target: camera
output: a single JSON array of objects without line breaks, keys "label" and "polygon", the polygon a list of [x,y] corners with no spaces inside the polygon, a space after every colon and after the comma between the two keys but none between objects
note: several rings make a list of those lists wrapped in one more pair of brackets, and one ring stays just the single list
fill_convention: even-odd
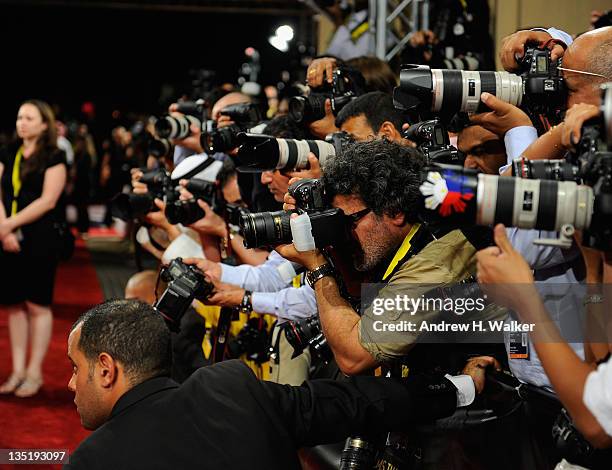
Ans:
[{"label": "camera", "polygon": [[228,342],[228,349],[229,357],[234,358],[238,358],[245,353],[248,359],[260,364],[268,361],[269,337],[266,324],[263,317],[250,317],[236,337]]},{"label": "camera", "polygon": [[428,66],[411,64],[403,66],[400,73],[400,85],[394,89],[393,97],[396,108],[406,111],[416,111],[420,113],[435,112],[447,119],[460,112],[473,113],[488,111],[487,107],[480,101],[481,93],[487,92],[510,104],[521,107],[529,114],[539,130],[543,130],[539,119],[532,117],[542,115],[554,122],[559,122],[566,99],[566,87],[556,62],[552,60],[550,50],[528,47],[520,64],[519,75],[504,72],[430,69]]},{"label": "camera", "polygon": [[[342,210],[331,207],[325,197],[323,188],[320,181],[315,179],[302,179],[289,186],[288,192],[296,199],[296,213],[308,213],[312,228],[312,233],[317,247],[321,248],[336,244],[347,237],[347,219]],[[242,234],[246,248],[258,248],[283,244],[292,243],[293,238],[290,224],[291,212],[279,211],[275,212],[248,213],[242,216],[240,222],[241,236]]]},{"label": "camera", "polygon": [[147,185],[148,192],[143,194],[127,193],[121,193],[114,197],[111,203],[111,208],[113,216],[125,221],[143,218],[147,213],[159,210],[154,203],[155,198],[165,199],[167,195],[171,194],[174,190],[170,175],[165,169],[158,169],[144,172],[139,181]]},{"label": "camera", "polygon": [[448,224],[460,227],[479,225],[491,225],[498,223],[520,228],[558,231],[568,224],[579,229],[589,228],[593,207],[593,189],[585,185],[580,185],[573,181],[560,181],[507,177],[478,173],[474,170],[452,165],[437,164],[426,168],[423,177],[424,182],[419,188],[424,197],[425,219],[431,222],[438,222],[445,218]]},{"label": "camera", "polygon": [[159,139],[151,138],[148,143],[147,150],[148,155],[152,155],[156,158],[160,158],[164,157],[169,156],[172,149],[172,143],[168,139],[164,138]]},{"label": "camera", "polygon": [[250,211],[244,207],[238,204],[230,203],[226,203],[224,209],[225,207],[225,219],[228,224],[236,227],[240,227],[240,221],[243,216],[250,214]]},{"label": "camera", "polygon": [[203,274],[195,267],[184,264],[181,258],[176,258],[170,262],[168,266],[161,269],[160,274],[160,278],[168,284],[166,289],[161,296],[155,303],[154,307],[162,315],[171,331],[178,332],[181,318],[190,306],[195,298],[202,299],[208,298],[214,292],[214,286],[206,280]]},{"label": "camera", "polygon": [[536,240],[537,244],[570,246],[575,228],[583,231],[583,245],[603,251],[612,251],[612,83],[602,86],[603,93],[601,110],[602,115],[584,123],[577,149],[568,155],[566,160],[515,160],[512,165],[514,175],[521,178],[481,174],[462,167],[441,164],[433,165],[424,170],[420,192],[424,196],[423,217],[430,223],[445,223],[453,226],[464,227],[471,224],[488,225],[499,223],[520,228],[561,231],[560,240]]},{"label": "camera", "polygon": [[439,119],[434,119],[413,124],[409,128],[402,132],[403,137],[415,143],[419,149],[430,163],[441,163],[463,165],[465,158],[464,154],[450,144],[450,141],[446,127],[441,123]]},{"label": "camera", "polygon": [[559,181],[573,181],[579,184],[583,181],[580,175],[580,168],[575,164],[562,159],[552,160],[529,160],[522,158],[517,158],[512,163],[512,172],[513,176],[530,179],[539,179]]},{"label": "camera", "polygon": [[286,339],[293,348],[294,352],[292,358],[299,356],[308,347],[312,355],[326,363],[330,361],[333,356],[333,354],[322,331],[318,316],[315,315],[308,318],[300,320],[286,322],[283,326]]},{"label": "camera", "polygon": [[166,203],[165,215],[169,223],[176,224],[190,225],[205,216],[204,211],[197,202],[198,199],[202,199],[214,209],[216,206],[218,189],[216,183],[200,179],[192,178],[188,182],[185,187],[194,197],[187,200],[176,200],[177,193],[175,193],[173,198]]},{"label": "camera", "polygon": [[307,96],[300,96],[291,98],[289,102],[289,116],[293,121],[303,124],[309,124],[313,122],[324,118],[326,114],[325,109],[325,100],[330,99],[332,111],[336,117],[342,108],[353,99],[362,94],[364,86],[364,79],[358,71],[344,67],[340,67],[333,72],[331,85],[324,77],[324,84],[316,88],[317,92],[311,94]]},{"label": "camera", "polygon": [[258,124],[262,118],[259,108],[255,104],[249,103],[240,103],[223,108],[220,112],[221,115],[228,116],[235,124],[220,128],[213,121],[207,122],[205,128],[202,133],[200,139],[201,146],[210,154],[228,151],[239,146],[238,134]]},{"label": "camera", "polygon": [[194,125],[201,129],[201,122],[199,118],[189,115],[177,115],[175,116],[167,115],[159,118],[155,123],[155,129],[156,133],[160,138],[171,139],[176,139],[180,140],[189,137],[191,133],[190,125]]},{"label": "camera", "polygon": [[338,132],[329,135],[326,141],[316,140],[301,140],[277,138],[262,134],[242,133],[238,136],[241,144],[236,157],[237,170],[243,172],[252,172],[271,171],[277,169],[291,171],[308,168],[308,155],[311,151],[323,166],[328,159],[334,157],[348,143],[353,141],[348,133]]}]

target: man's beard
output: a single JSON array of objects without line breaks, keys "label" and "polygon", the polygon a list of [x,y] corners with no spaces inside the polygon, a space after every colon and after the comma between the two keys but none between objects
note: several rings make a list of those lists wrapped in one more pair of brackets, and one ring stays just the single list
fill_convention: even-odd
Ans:
[{"label": "man's beard", "polygon": [[365,246],[355,243],[356,249],[353,256],[355,269],[360,272],[367,272],[372,271],[379,267],[382,262],[388,259],[390,255],[396,248],[395,240],[387,227],[381,224],[379,235],[375,240],[369,238],[365,242]]}]

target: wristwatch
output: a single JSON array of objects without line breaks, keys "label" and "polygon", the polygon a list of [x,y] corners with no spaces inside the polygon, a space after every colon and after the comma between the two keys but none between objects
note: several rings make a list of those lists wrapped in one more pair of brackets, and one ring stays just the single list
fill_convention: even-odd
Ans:
[{"label": "wristwatch", "polygon": [[592,294],[587,296],[586,296],[583,301],[583,305],[585,306],[588,304],[596,304],[603,303],[604,299],[603,295],[597,294]]},{"label": "wristwatch", "polygon": [[310,287],[314,288],[315,283],[324,277],[329,276],[335,277],[336,271],[334,267],[330,263],[326,263],[319,266],[313,270],[306,272],[306,278],[307,282],[310,286]]},{"label": "wristwatch", "polygon": [[245,290],[245,292],[239,307],[242,312],[249,313],[252,311],[252,292],[248,290]]}]

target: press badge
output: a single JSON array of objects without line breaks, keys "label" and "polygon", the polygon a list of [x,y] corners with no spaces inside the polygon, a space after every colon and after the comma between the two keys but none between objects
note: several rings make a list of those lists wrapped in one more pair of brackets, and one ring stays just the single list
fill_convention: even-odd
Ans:
[{"label": "press badge", "polygon": [[509,341],[509,359],[524,359],[529,360],[529,348],[528,333],[522,332],[513,332],[509,334],[510,343]]}]

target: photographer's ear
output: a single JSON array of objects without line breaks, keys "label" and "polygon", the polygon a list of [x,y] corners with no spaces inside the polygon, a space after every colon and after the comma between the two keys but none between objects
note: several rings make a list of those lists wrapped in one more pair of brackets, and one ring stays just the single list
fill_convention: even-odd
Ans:
[{"label": "photographer's ear", "polygon": [[384,138],[392,142],[399,142],[402,138],[401,134],[398,130],[394,125],[394,124],[389,121],[385,121],[379,129],[378,134],[379,137]]},{"label": "photographer's ear", "polygon": [[405,225],[405,215],[400,212],[394,216],[389,216],[389,218],[392,224],[398,227],[401,227]]},{"label": "photographer's ear", "polygon": [[116,361],[107,353],[103,353],[105,352],[99,354],[98,358],[97,369],[95,373],[98,375],[99,382],[103,388],[108,389],[112,387],[117,381],[118,377],[118,365]]}]

